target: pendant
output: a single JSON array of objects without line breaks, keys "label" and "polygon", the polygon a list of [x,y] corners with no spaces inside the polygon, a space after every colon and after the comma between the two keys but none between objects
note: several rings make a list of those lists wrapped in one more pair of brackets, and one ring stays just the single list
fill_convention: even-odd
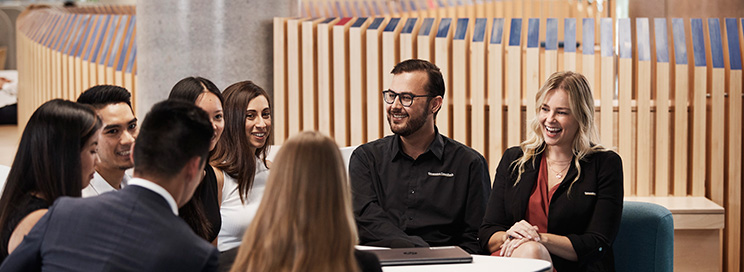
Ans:
[{"label": "pendant", "polygon": [[561,179],[562,177],[563,176],[559,173],[558,175],[557,173],[555,177],[558,179]]}]

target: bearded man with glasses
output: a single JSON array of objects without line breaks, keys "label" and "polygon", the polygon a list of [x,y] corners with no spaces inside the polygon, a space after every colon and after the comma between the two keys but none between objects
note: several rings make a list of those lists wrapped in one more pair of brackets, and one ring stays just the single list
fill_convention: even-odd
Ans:
[{"label": "bearded man with glasses", "polygon": [[382,92],[388,122],[394,134],[359,146],[352,154],[349,166],[350,179],[352,187],[353,207],[361,245],[395,247],[459,246],[470,253],[481,253],[477,235],[484,213],[490,189],[490,181],[486,160],[476,151],[439,133],[435,124],[436,114],[443,105],[445,87],[442,75],[438,67],[428,61],[411,59],[397,64],[392,71],[393,76],[389,89]]}]

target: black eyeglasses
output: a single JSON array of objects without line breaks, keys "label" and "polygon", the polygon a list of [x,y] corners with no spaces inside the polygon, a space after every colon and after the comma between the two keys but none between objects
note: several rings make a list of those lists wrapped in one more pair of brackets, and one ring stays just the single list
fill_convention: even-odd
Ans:
[{"label": "black eyeglasses", "polygon": [[414,98],[419,97],[435,97],[437,96],[432,94],[422,95],[415,95],[408,93],[397,93],[391,90],[386,90],[382,92],[384,102],[385,101],[388,104],[393,104],[397,96],[401,98],[399,98],[401,104],[405,107],[409,107],[412,105]]}]

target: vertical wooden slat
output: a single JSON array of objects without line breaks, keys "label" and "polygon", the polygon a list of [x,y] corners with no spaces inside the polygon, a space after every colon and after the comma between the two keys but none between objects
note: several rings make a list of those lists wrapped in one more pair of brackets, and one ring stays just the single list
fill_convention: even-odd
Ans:
[{"label": "vertical wooden slat", "polygon": [[636,31],[637,51],[638,59],[636,72],[637,108],[637,133],[636,166],[637,171],[636,182],[637,189],[636,194],[639,196],[647,196],[651,194],[653,189],[653,177],[651,173],[651,136],[652,132],[651,127],[651,110],[650,106],[651,98],[651,59],[649,31],[649,23],[648,18],[636,18]]},{"label": "vertical wooden slat", "polygon": [[417,40],[417,58],[428,61],[433,62],[433,53],[434,39],[436,32],[432,29],[436,29],[435,22],[435,18],[425,18],[423,22],[416,38]]},{"label": "vertical wooden slat", "polygon": [[615,94],[614,89],[615,72],[613,42],[614,32],[611,18],[603,18],[601,21],[600,45],[601,63],[600,71],[601,75],[600,78],[601,82],[599,90],[600,94],[600,143],[607,148],[613,148],[614,124],[614,114],[613,103]]},{"label": "vertical wooden slat", "polygon": [[587,78],[589,85],[592,90],[600,90],[597,79],[596,81],[595,62],[594,48],[595,40],[594,35],[595,24],[593,18],[584,18],[582,22],[582,74]]},{"label": "vertical wooden slat", "polygon": [[712,69],[710,100],[711,109],[710,140],[710,169],[706,172],[710,173],[710,194],[711,200],[722,206],[724,205],[724,163],[713,163],[715,162],[724,162],[725,128],[725,100],[724,96],[725,82],[724,59],[721,35],[720,21],[716,18],[708,18],[708,24]]},{"label": "vertical wooden slat", "polygon": [[618,117],[618,153],[622,159],[624,176],[624,187],[625,195],[631,195],[635,192],[633,184],[633,169],[632,134],[632,114],[631,110],[632,92],[632,55],[631,30],[630,19],[626,18],[622,18],[618,20],[619,59],[618,68],[618,100],[619,104]]},{"label": "vertical wooden slat", "polygon": [[339,146],[348,146],[350,133],[349,128],[349,80],[348,76],[349,68],[349,40],[348,35],[349,29],[352,23],[352,18],[347,17],[342,19],[333,26],[333,95],[333,109],[334,138]]},{"label": "vertical wooden slat", "polygon": [[384,24],[386,18],[375,18],[366,30],[366,76],[367,80],[366,106],[367,112],[366,116],[367,122],[367,140],[370,141],[382,137],[382,124],[385,120],[383,110],[382,101],[380,100],[383,83],[381,81],[381,38],[383,27],[380,26]]},{"label": "vertical wooden slat", "polygon": [[435,41],[435,63],[440,69],[443,76],[446,87],[445,97],[443,99],[443,104],[437,116],[437,120],[436,121],[440,134],[450,137],[452,137],[451,131],[452,131],[451,117],[452,91],[453,87],[452,80],[452,65],[450,52],[452,45],[452,22],[452,18],[442,18],[439,23]]},{"label": "vertical wooden slat", "polygon": [[[726,207],[727,224],[726,229],[727,239],[727,269],[732,270],[739,269],[741,264],[741,212],[742,171],[741,166],[742,157],[741,153],[742,147],[742,83],[742,58],[740,40],[743,38],[738,26],[737,19],[733,18],[725,18],[725,24],[726,34],[728,42],[729,68],[730,66],[728,81],[729,90],[728,135],[728,157],[726,158],[728,187],[726,187],[728,200]],[[744,29],[744,20],[741,20],[741,24]]]},{"label": "vertical wooden slat", "polygon": [[318,24],[322,19],[315,20],[312,19],[301,22],[300,28],[302,45],[300,47],[301,60],[300,61],[301,67],[290,69],[301,69],[299,81],[301,78],[302,102],[302,110],[303,108],[302,120],[297,120],[302,122],[302,127],[306,130],[318,130],[318,124],[317,120],[318,112],[318,103],[317,99],[318,95],[317,86],[317,71],[316,66],[318,61],[316,51],[317,42],[316,37]]},{"label": "vertical wooden slat", "polygon": [[469,130],[467,124],[468,120],[467,111],[468,99],[470,91],[468,87],[469,78],[467,77],[468,73],[469,37],[470,20],[467,18],[459,18],[456,25],[456,29],[452,44],[452,79],[453,87],[450,91],[452,98],[452,115],[453,125],[452,138],[457,141],[469,146]]},{"label": "vertical wooden slat", "polygon": [[654,31],[656,50],[656,119],[655,160],[655,177],[654,182],[655,186],[654,193],[655,196],[668,196],[670,179],[669,173],[671,160],[670,151],[670,116],[669,112],[670,104],[670,86],[669,45],[668,40],[667,22],[665,18],[654,18]]},{"label": "vertical wooden slat", "polygon": [[693,43],[693,50],[695,63],[694,72],[693,105],[692,109],[693,117],[693,122],[692,133],[693,137],[692,146],[692,196],[705,196],[706,170],[706,114],[707,74],[705,49],[702,19],[691,19],[691,32]]},{"label": "vertical wooden slat", "polygon": [[422,21],[417,18],[408,18],[405,23],[401,31],[400,36],[400,59],[401,61],[409,59],[416,58],[417,54],[416,49],[417,45],[416,40],[416,36],[419,30]]},{"label": "vertical wooden slat", "polygon": [[687,196],[688,164],[688,148],[689,144],[688,139],[689,134],[688,129],[688,106],[689,88],[688,77],[689,71],[686,38],[686,33],[683,19],[679,18],[672,18],[672,27],[674,46],[675,63],[674,96],[674,161],[673,190],[674,196]]},{"label": "vertical wooden slat", "polygon": [[521,114],[521,106],[522,102],[521,91],[521,46],[522,18],[513,18],[511,21],[511,27],[509,37],[509,43],[506,50],[507,54],[507,114],[507,146],[517,146],[521,141],[521,129],[522,125]]},{"label": "vertical wooden slat", "polygon": [[[399,45],[399,34],[402,28],[402,24],[400,24],[401,18],[392,18],[388,23],[383,32],[382,37],[382,81],[383,86],[387,86],[391,85],[392,75],[390,72],[396,64],[400,62]],[[383,131],[384,135],[391,135],[392,133],[389,124],[383,124]]]},{"label": "vertical wooden slat", "polygon": [[563,61],[564,65],[563,70],[566,71],[577,71],[576,68],[576,18],[565,18],[564,21],[564,46]]},{"label": "vertical wooden slat", "polygon": [[288,125],[287,130],[288,134],[287,137],[292,137],[304,129],[303,122],[303,108],[302,76],[301,72],[302,64],[302,38],[300,35],[300,26],[302,23],[302,19],[293,18],[288,20],[286,25],[287,29],[287,98],[287,121]]},{"label": "vertical wooden slat", "polygon": [[540,47],[540,32],[539,34],[540,24],[538,18],[530,18],[528,21],[527,42],[525,52],[525,68],[523,78],[524,97],[526,112],[525,124],[529,131],[529,123],[536,117],[536,108],[535,104],[537,92],[541,85],[539,74],[540,69],[539,65]]},{"label": "vertical wooden slat", "polygon": [[544,65],[544,74],[540,77],[540,82],[544,82],[554,73],[558,71],[558,20],[555,18],[547,18],[546,23],[546,32],[545,53],[543,67]]},{"label": "vertical wooden slat", "polygon": [[504,63],[503,54],[504,54],[503,41],[503,36],[504,18],[494,18],[492,24],[490,42],[488,48],[488,78],[487,83],[489,107],[488,146],[489,146],[488,159],[491,170],[495,169],[495,166],[504,151],[503,109],[504,85],[504,71],[503,67]]},{"label": "vertical wooden slat", "polygon": [[471,122],[468,130],[471,131],[471,147],[482,154],[486,154],[486,114],[485,109],[486,97],[485,93],[486,69],[486,50],[485,46],[486,34],[486,27],[487,19],[483,18],[477,18],[474,23],[472,42],[470,46],[470,75],[469,79],[470,83],[470,104],[472,105],[471,116]]},{"label": "vertical wooden slat", "polygon": [[318,130],[323,133],[329,136],[333,136],[332,123],[332,101],[331,92],[333,87],[332,58],[332,54],[331,31],[332,27],[338,19],[336,18],[329,18],[318,24],[317,29],[318,78]]},{"label": "vertical wooden slat", "polygon": [[365,32],[371,20],[363,17],[356,20],[349,30],[349,89],[349,103],[350,145],[359,145],[367,142],[366,106],[365,99],[367,95],[366,72],[367,65],[365,61],[366,49]]}]

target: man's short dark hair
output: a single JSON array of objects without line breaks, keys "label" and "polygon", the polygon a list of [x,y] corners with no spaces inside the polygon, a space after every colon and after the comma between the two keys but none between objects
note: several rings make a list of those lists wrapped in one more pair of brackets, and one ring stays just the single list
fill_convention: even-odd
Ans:
[{"label": "man's short dark hair", "polygon": [[134,149],[134,166],[135,172],[163,178],[171,178],[180,172],[189,160],[196,156],[202,157],[202,161],[206,161],[209,151],[211,139],[213,135],[213,129],[206,112],[195,105],[184,101],[172,100],[167,100],[154,105],[143,121]]},{"label": "man's short dark hair", "polygon": [[85,91],[78,97],[77,102],[90,105],[97,109],[101,109],[111,104],[126,103],[131,108],[131,93],[123,87],[111,85],[98,85],[90,88]]},{"label": "man's short dark hair", "polygon": [[406,72],[410,72],[421,71],[426,73],[428,77],[428,81],[425,87],[426,91],[430,94],[444,97],[445,91],[445,84],[440,69],[435,65],[428,61],[419,59],[408,59],[396,65],[391,72],[392,74],[397,75]]}]

